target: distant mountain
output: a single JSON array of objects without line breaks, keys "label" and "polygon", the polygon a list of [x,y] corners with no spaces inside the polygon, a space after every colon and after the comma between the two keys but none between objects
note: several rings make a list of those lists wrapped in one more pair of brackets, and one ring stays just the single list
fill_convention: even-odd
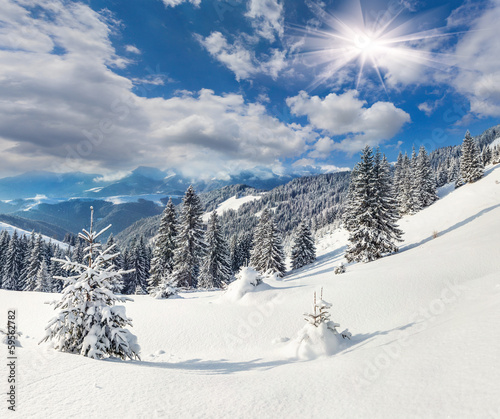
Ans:
[{"label": "distant mountain", "polygon": [[69,231],[56,225],[51,224],[43,221],[32,220],[17,216],[14,215],[0,214],[0,222],[7,224],[15,228],[18,228],[29,232],[33,231],[36,233],[40,233],[50,238],[61,241],[64,237]]},{"label": "distant mountain", "polygon": [[151,201],[141,200],[137,202],[131,202],[119,204],[114,204],[108,201],[91,199],[74,199],[55,204],[40,204],[35,208],[28,211],[19,211],[13,215],[57,225],[66,230],[75,233],[80,232],[82,228],[89,229],[90,213],[90,206],[94,207],[95,229],[100,229],[112,224],[111,228],[106,234],[112,233],[116,234],[129,226],[139,219],[156,215],[161,213],[163,208]]},{"label": "distant mountain", "polygon": [[44,195],[50,197],[72,197],[81,195],[88,189],[98,186],[94,179],[100,176],[96,174],[87,174],[78,172],[61,174],[43,171],[32,171],[17,176],[0,179],[0,199],[7,200],[34,197],[38,195]]},{"label": "distant mountain", "polygon": [[[141,166],[132,171],[129,175],[115,181],[105,181],[101,175],[95,174],[87,174],[78,172],[61,174],[42,171],[35,171],[16,176],[0,179],[0,200],[15,201],[21,199],[40,197],[63,199],[72,198],[92,198],[96,199],[120,196],[130,196],[154,194],[161,194],[169,196],[182,196],[189,185],[193,185],[198,193],[207,192],[225,187],[229,185],[244,184],[259,189],[269,190],[275,187],[286,183],[293,179],[305,175],[301,172],[292,172],[280,175],[275,173],[270,168],[259,167],[222,179],[194,179],[182,176],[178,171],[163,171],[155,168]],[[16,211],[15,205],[19,205],[19,209],[23,209],[23,202],[0,202],[0,213],[8,213]]]},{"label": "distant mountain", "polygon": [[286,183],[302,174],[294,173],[283,175],[275,174],[270,168],[258,167],[251,171],[244,171],[236,175],[230,176],[226,179],[197,180],[184,177],[177,172],[173,171],[164,172],[155,168],[143,167],[139,167],[129,175],[107,186],[94,191],[87,191],[85,196],[92,197],[107,197],[121,195],[159,194],[179,196],[182,196],[187,188],[192,185],[198,193],[201,193],[219,189],[229,185],[243,184],[258,189],[262,189],[269,190],[279,185]]}]

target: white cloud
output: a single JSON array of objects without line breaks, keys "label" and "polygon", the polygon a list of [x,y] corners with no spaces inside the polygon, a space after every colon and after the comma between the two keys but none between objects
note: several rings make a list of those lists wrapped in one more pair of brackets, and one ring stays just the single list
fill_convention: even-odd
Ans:
[{"label": "white cloud", "polygon": [[434,107],[431,103],[427,102],[424,102],[418,105],[418,109],[423,112],[428,116],[429,116],[433,113],[434,109]]},{"label": "white cloud", "polygon": [[234,72],[237,80],[246,79],[256,74],[259,70],[258,66],[254,65],[255,58],[252,52],[248,50],[239,42],[231,45],[221,33],[216,31],[211,33],[208,37],[204,38],[198,37],[199,41],[207,50],[210,54],[229,69]]},{"label": "white cloud", "polygon": [[280,39],[283,35],[284,31],[284,23],[283,4],[276,0],[248,0],[248,9],[246,15],[250,20],[258,35],[272,42],[276,39],[276,34]]},{"label": "white cloud", "polygon": [[[455,64],[458,70],[445,77],[441,77],[440,81],[445,81],[451,84],[460,93],[466,96],[470,102],[471,113],[481,117],[500,116],[500,44],[498,40],[498,23],[500,19],[500,0],[495,0],[489,3],[489,7],[482,10],[482,14],[474,19],[468,19],[471,24],[470,30],[461,37],[457,44],[454,52],[455,56]],[[453,17],[453,25],[467,17],[467,8],[462,15],[455,13]],[[478,11],[474,8],[476,16]]]},{"label": "white cloud", "polygon": [[[111,31],[108,21],[85,4],[51,0],[39,7],[50,9],[51,20],[42,19],[43,13],[35,16],[15,2],[6,3],[3,26],[0,31],[0,145],[2,156],[2,174],[38,169],[57,171],[81,170],[87,172],[126,171],[141,165],[178,169],[188,175],[234,173],[260,165],[279,165],[278,159],[299,157],[307,151],[318,137],[310,128],[282,122],[268,114],[262,103],[247,103],[241,94],[218,95],[206,88],[196,92],[181,91],[175,96],[167,99],[160,97],[150,98],[160,81],[153,76],[142,81],[151,83],[148,98],[133,94],[134,82],[113,72],[114,67],[127,65],[127,61],[117,55],[109,39]],[[25,37],[15,46],[6,34],[11,29],[15,29]]]},{"label": "white cloud", "polygon": [[141,54],[141,51],[136,47],[132,45],[126,45],[125,48],[126,51],[135,54]]},{"label": "white cloud", "polygon": [[202,0],[162,0],[165,6],[168,7],[175,7],[183,3],[190,3],[197,7],[200,5],[201,1]]},{"label": "white cloud", "polygon": [[268,75],[274,79],[278,78],[279,73],[287,67],[286,52],[276,49],[272,49],[268,55],[257,58],[254,52],[244,43],[243,38],[239,38],[231,45],[222,33],[216,31],[212,33],[207,37],[196,36],[199,42],[214,58],[223,64],[234,73],[237,80],[248,79],[253,77],[258,74],[264,74]]},{"label": "white cloud", "polygon": [[328,153],[335,149],[338,149],[352,153],[358,151],[365,145],[375,145],[391,138],[397,133],[406,122],[410,122],[409,114],[388,102],[376,102],[370,107],[366,107],[366,101],[360,100],[357,91],[352,90],[342,94],[331,93],[323,99],[317,96],[309,96],[306,92],[302,91],[296,96],[287,99],[287,104],[290,108],[292,113],[298,116],[306,116],[311,124],[316,128],[335,136],[348,135],[341,143],[335,143],[331,140],[325,139],[318,141],[315,151],[317,155]]}]

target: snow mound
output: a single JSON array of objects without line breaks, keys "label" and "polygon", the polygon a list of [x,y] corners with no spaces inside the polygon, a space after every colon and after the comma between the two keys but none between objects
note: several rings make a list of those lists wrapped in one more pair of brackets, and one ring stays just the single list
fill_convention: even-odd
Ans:
[{"label": "snow mound", "polygon": [[291,340],[286,347],[286,354],[290,358],[295,358],[303,360],[311,360],[322,357],[333,355],[346,347],[346,342],[339,333],[334,333],[327,323],[320,323],[317,327],[312,324],[305,325],[298,333],[295,339]]},{"label": "snow mound", "polygon": [[263,284],[262,279],[262,275],[252,267],[242,267],[236,276],[237,279],[229,285],[226,292],[223,296],[224,299],[235,302],[240,300],[248,293],[254,292],[259,286],[259,290],[266,288],[270,288],[267,284]]}]

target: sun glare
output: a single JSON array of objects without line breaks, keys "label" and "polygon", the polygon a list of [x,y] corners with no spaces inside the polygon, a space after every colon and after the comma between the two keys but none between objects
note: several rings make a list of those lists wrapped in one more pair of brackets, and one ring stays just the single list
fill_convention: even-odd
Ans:
[{"label": "sun glare", "polygon": [[441,68],[446,65],[443,54],[432,53],[430,49],[423,46],[424,41],[434,38],[452,35],[439,29],[433,29],[417,32],[414,28],[421,27],[424,18],[429,18],[430,12],[424,15],[406,19],[402,16],[403,8],[397,11],[389,11],[373,20],[370,19],[370,13],[362,9],[359,0],[354,0],[350,3],[350,10],[339,16],[328,13],[317,5],[312,5],[322,26],[316,27],[297,27],[293,29],[303,35],[299,39],[301,47],[299,55],[308,67],[317,67],[316,76],[310,87],[312,89],[333,79],[341,74],[354,72],[357,89],[362,82],[364,73],[368,76],[369,72],[376,75],[385,90],[384,76],[392,65],[405,66],[414,68],[422,66]]}]

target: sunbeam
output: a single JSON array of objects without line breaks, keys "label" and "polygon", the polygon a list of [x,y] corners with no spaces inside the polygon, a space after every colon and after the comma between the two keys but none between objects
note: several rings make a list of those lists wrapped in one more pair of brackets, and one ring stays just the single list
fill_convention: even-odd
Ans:
[{"label": "sunbeam", "polygon": [[[310,91],[321,85],[332,81],[337,74],[342,70],[349,74],[356,89],[363,83],[364,76],[371,72],[379,81],[383,88],[387,93],[386,76],[392,65],[396,64],[417,67],[428,67],[442,69],[450,66],[452,62],[445,53],[432,52],[431,40],[456,35],[463,32],[447,32],[442,28],[416,31],[420,25],[422,17],[407,19],[403,18],[404,7],[394,12],[391,17],[387,11],[382,19],[370,20],[358,0],[354,0],[350,5],[350,11],[341,15],[332,15],[317,5],[313,5],[313,9],[321,24],[318,28],[296,26],[291,28],[301,42],[301,48],[297,51],[298,61],[310,67],[318,67],[317,74],[311,82],[309,87]],[[433,13],[428,11],[427,17]]]}]

